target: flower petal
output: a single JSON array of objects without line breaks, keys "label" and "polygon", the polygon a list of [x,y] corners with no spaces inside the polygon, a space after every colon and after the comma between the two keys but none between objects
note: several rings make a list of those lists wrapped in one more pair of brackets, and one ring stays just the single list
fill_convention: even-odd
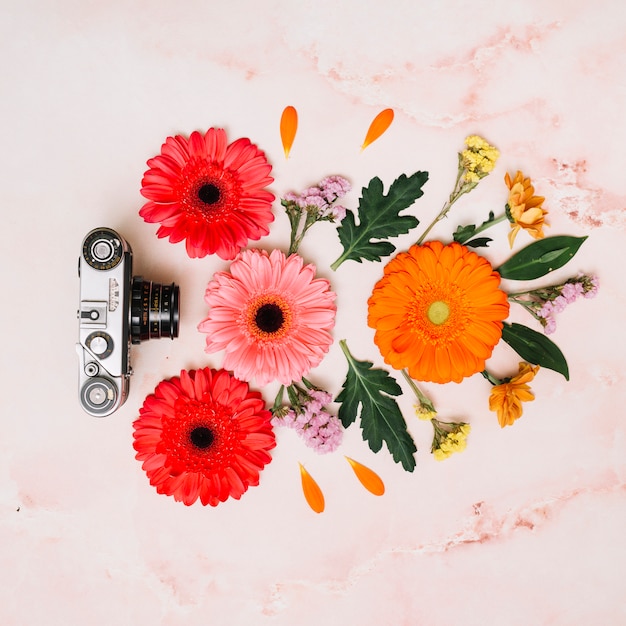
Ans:
[{"label": "flower petal", "polygon": [[283,111],[280,122],[280,130],[281,140],[283,145],[285,157],[288,158],[292,146],[296,135],[298,124],[298,117],[296,109],[292,106],[287,106]]},{"label": "flower petal", "polygon": [[363,150],[381,136],[390,126],[394,118],[394,110],[389,108],[380,112],[371,123],[367,132],[363,143],[360,150]]},{"label": "flower petal", "polygon": [[356,476],[363,486],[370,492],[375,495],[380,496],[385,493],[385,487],[383,482],[380,478],[374,471],[358,462],[346,456],[345,458],[350,464]]},{"label": "flower petal", "polygon": [[301,482],[303,491],[306,501],[314,512],[321,513],[325,510],[325,502],[323,494],[318,485],[301,463],[300,462]]}]

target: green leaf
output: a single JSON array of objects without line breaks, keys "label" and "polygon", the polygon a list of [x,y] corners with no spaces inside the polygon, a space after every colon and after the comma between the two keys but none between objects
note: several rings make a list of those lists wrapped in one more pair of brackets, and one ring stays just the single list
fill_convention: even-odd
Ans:
[{"label": "green leaf", "polygon": [[412,215],[400,215],[401,211],[408,208],[423,194],[422,187],[428,179],[428,173],[419,171],[408,177],[404,173],[391,184],[388,194],[384,194],[382,181],[377,177],[371,178],[368,187],[362,189],[362,195],[359,201],[358,214],[359,223],[356,224],[354,212],[348,210],[337,231],[345,252],[330,266],[335,271],[345,260],[353,260],[359,262],[363,260],[380,261],[383,256],[388,256],[395,250],[395,246],[385,240],[408,232],[420,222]]},{"label": "green leaf", "polygon": [[453,240],[457,242],[462,244],[469,240],[473,236],[475,232],[477,227],[473,224],[463,226],[459,225],[453,234]]},{"label": "green leaf", "polygon": [[400,463],[406,471],[412,472],[416,463],[413,455],[417,450],[414,442],[407,430],[406,423],[396,401],[392,396],[399,396],[403,392],[395,380],[383,369],[373,368],[373,362],[356,360],[348,350],[346,342],[342,340],[340,345],[348,362],[348,372],[341,391],[335,400],[342,404],[337,415],[346,429],[360,415],[362,435],[372,451],[379,452],[384,441],[395,462]]},{"label": "green leaf", "polygon": [[[470,240],[474,235],[488,228],[491,224],[496,223],[503,218],[496,219],[492,210],[490,211],[487,220],[484,221],[478,226],[471,224],[463,226],[459,225],[453,234],[453,240],[459,243],[464,244]],[[479,241],[482,243],[467,243],[468,246],[475,247],[486,246],[491,239],[482,238],[474,241]]]},{"label": "green leaf", "polygon": [[564,266],[576,253],[587,237],[559,236],[554,236],[535,241],[518,252],[497,269],[502,278],[516,280],[529,280],[541,277],[552,271]]},{"label": "green leaf", "polygon": [[525,360],[532,364],[547,368],[562,374],[569,381],[569,370],[565,357],[556,344],[543,334],[517,323],[504,323],[502,338],[507,343]]},{"label": "green leaf", "polygon": [[485,237],[479,237],[466,242],[465,241],[465,246],[475,248],[480,247],[488,247],[489,242],[491,242],[493,238]]}]

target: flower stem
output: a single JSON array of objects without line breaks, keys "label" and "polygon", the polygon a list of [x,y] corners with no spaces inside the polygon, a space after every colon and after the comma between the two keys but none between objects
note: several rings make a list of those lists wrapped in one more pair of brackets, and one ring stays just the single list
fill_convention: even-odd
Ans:
[{"label": "flower stem", "polygon": [[293,254],[297,249],[300,243],[297,239],[297,233],[298,227],[300,223],[302,215],[302,210],[298,208],[288,207],[284,204],[290,223],[291,230],[290,237],[290,244],[288,252],[288,256],[289,255]]},{"label": "flower stem", "polygon": [[480,373],[493,385],[499,385],[503,382],[491,374],[486,370],[484,370]]},{"label": "flower stem", "polygon": [[338,268],[344,261],[347,257],[347,253],[343,253],[337,260],[330,265],[330,268],[335,272]]},{"label": "flower stem", "polygon": [[406,369],[402,369],[401,372],[407,382],[416,396],[419,402],[423,405],[432,406],[432,402],[417,386],[413,380],[409,375]]},{"label": "flower stem", "polygon": [[434,417],[431,421],[434,430],[437,435],[442,436],[440,435],[445,435],[447,431],[446,431],[440,427],[441,422],[435,418]]},{"label": "flower stem", "polygon": [[420,245],[424,240],[428,234],[437,223],[446,216],[452,205],[451,201],[446,203],[438,215],[430,224],[425,230],[416,242],[416,245]]},{"label": "flower stem", "polygon": [[506,213],[503,214],[491,220],[486,221],[475,229],[470,238],[471,240],[476,235],[492,226],[497,224],[508,219]]},{"label": "flower stem", "polygon": [[454,189],[448,200],[444,205],[439,213],[422,234],[415,244],[420,245],[425,239],[428,234],[437,223],[447,216],[447,214],[455,203],[463,194],[468,193],[478,184],[475,182],[468,183],[461,180],[465,170],[460,165]]},{"label": "flower stem", "polygon": [[307,231],[317,220],[317,216],[305,211],[306,216],[299,236],[297,231],[302,219],[302,210],[298,215],[297,219],[292,224],[291,240],[288,254],[290,255],[296,253]]},{"label": "flower stem", "polygon": [[511,294],[508,296],[508,300],[513,303],[521,306],[537,320],[541,322],[542,318],[537,312],[537,309],[542,307],[534,306],[535,302],[527,300],[520,296],[521,294]]},{"label": "flower stem", "polygon": [[345,339],[339,340],[339,344],[345,357],[349,361],[353,360],[353,357],[350,352],[348,348],[347,343]]},{"label": "flower stem", "polygon": [[530,290],[517,292],[508,294],[509,299],[527,295],[534,295],[544,299],[560,294],[564,285],[570,282],[575,282],[575,280],[569,279],[562,283],[553,284],[545,287],[532,289]]}]

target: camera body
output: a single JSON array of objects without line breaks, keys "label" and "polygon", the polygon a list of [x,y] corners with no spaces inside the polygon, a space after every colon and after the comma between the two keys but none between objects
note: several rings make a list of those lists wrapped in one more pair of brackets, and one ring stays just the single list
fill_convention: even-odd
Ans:
[{"label": "camera body", "polygon": [[101,227],[90,231],[84,239],[78,267],[80,280],[79,321],[79,341],[76,347],[79,358],[79,401],[84,410],[92,416],[103,417],[111,414],[125,402],[129,391],[129,382],[132,371],[130,359],[131,345],[148,339],[169,336],[173,339],[178,336],[179,314],[179,288],[175,284],[161,285],[132,275],[132,250],[127,241],[113,229]]}]

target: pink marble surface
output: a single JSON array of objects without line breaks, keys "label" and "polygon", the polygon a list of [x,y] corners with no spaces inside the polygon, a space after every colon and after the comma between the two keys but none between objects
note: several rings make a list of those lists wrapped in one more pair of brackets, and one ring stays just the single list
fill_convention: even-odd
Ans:
[{"label": "pink marble surface", "polygon": [[[208,2],[35,0],[4,5],[0,28],[3,254],[3,363],[0,452],[0,623],[7,626],[140,625],[484,625],[626,624],[624,315],[625,211],[623,175],[626,134],[626,11],[620,1],[406,2]],[[503,173],[520,168],[532,176],[550,211],[550,234],[590,235],[578,255],[558,279],[582,269],[599,274],[602,289],[596,299],[577,302],[561,315],[554,339],[569,358],[571,381],[543,370],[532,385],[537,397],[514,427],[501,430],[487,407],[488,387],[479,376],[452,386],[425,385],[444,417],[465,419],[473,425],[467,451],[440,463],[430,457],[430,425],[412,418],[412,398],[405,394],[400,403],[419,449],[415,473],[405,473],[384,451],[375,456],[351,426],[339,454],[318,457],[289,432],[279,431],[277,447],[258,487],[216,508],[186,507],[154,492],[133,455],[131,425],[144,398],[160,380],[192,367],[219,366],[219,355],[206,356],[196,325],[204,315],[203,289],[213,272],[226,265],[218,259],[189,260],[182,246],[160,241],[138,216],[140,180],[146,164],[168,134],[223,126],[232,138],[248,136],[266,151],[273,164],[277,196],[333,173],[348,176],[357,191],[376,174],[388,184],[399,174],[424,169],[431,173],[418,213],[427,224],[451,190],[464,136],[479,132],[503,153],[494,174],[455,207],[452,217],[432,234],[446,237],[457,223],[479,219],[503,206]],[[84,234],[99,224],[118,228],[133,244],[137,274],[182,286],[182,325],[179,339],[147,342],[133,352],[134,375],[129,400],[115,415],[100,421],[83,414],[76,399],[76,261]],[[326,268],[341,250],[330,225],[321,224],[301,248],[339,292],[336,339],[346,338],[356,355],[383,364],[365,322],[365,300],[382,266],[347,263],[334,274]],[[384,478],[388,493],[377,499],[359,487],[343,458],[344,453],[368,464]],[[305,463],[326,494],[327,510],[316,516],[303,501],[296,462]],[[283,158],[278,131],[279,114],[288,103],[298,107],[301,124],[289,161]],[[336,394],[346,371],[337,343],[312,376]],[[372,116],[387,106],[397,111],[392,129],[361,154],[358,150]],[[265,247],[284,246],[289,227],[279,209]],[[502,375],[516,368],[517,358],[504,348],[495,352],[494,366]],[[497,263],[508,255],[503,224],[490,257]],[[359,194],[353,191],[345,203],[354,210]]]}]

